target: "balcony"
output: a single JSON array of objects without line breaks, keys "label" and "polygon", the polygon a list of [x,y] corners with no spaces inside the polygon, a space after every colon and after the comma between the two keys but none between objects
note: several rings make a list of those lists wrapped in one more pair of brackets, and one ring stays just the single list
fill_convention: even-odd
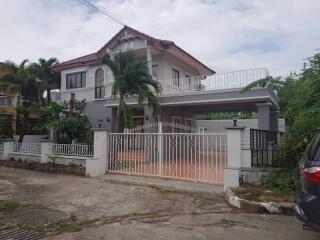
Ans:
[{"label": "balcony", "polygon": [[[259,68],[255,69],[251,69],[224,73],[207,76],[195,76],[186,78],[172,79],[159,80],[162,87],[162,93],[159,95],[161,96],[188,95],[206,93],[212,91],[234,89],[238,89],[246,86],[251,83],[255,81],[269,76],[268,72],[266,68]],[[92,85],[90,87],[71,89],[63,91],[57,92],[52,93],[53,100],[60,101],[69,100],[72,92],[76,95],[76,99],[80,100],[85,99],[88,101],[97,100],[95,97],[95,89]],[[103,84],[105,96],[101,100],[111,98],[112,82]]]},{"label": "balcony", "polygon": [[172,95],[194,93],[198,93],[210,91],[232,89],[242,88],[255,81],[270,76],[266,68],[258,68],[256,69],[251,69],[224,73],[207,76],[198,76],[183,78],[175,79],[159,80],[163,88],[162,95]]}]

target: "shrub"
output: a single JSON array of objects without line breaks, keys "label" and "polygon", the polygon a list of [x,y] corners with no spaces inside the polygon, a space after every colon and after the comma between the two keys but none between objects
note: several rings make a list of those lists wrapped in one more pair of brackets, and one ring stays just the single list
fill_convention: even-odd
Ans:
[{"label": "shrub", "polygon": [[293,192],[297,190],[298,182],[299,178],[299,174],[297,169],[293,169],[295,170],[287,170],[286,172],[282,172],[278,174],[266,177],[263,177],[262,182],[263,185],[268,189],[278,192]]}]

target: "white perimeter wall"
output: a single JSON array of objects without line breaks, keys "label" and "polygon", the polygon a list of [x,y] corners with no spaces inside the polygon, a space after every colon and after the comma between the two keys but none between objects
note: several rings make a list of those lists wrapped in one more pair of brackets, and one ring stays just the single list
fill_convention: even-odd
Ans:
[{"label": "white perimeter wall", "polygon": [[[224,133],[225,131],[225,127],[229,127],[233,125],[233,120],[229,119],[231,120],[197,120],[196,125],[198,130],[199,127],[205,128],[205,132],[209,133],[212,132],[218,132]],[[240,119],[236,122],[238,126],[245,126],[244,132],[242,136],[242,149],[250,149],[250,128],[254,128],[257,129],[258,127],[258,119]],[[279,119],[279,130],[283,132],[285,132],[285,119]]]}]

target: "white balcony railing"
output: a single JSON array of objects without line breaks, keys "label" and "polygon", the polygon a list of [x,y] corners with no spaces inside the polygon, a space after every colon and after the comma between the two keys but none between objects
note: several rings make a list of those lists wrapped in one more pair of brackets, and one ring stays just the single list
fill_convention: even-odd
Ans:
[{"label": "white balcony railing", "polygon": [[257,69],[253,69],[238,71],[224,73],[207,76],[198,76],[176,79],[160,80],[163,90],[162,95],[166,95],[183,93],[194,92],[200,92],[217,90],[238,88],[242,88],[255,81],[264,78],[269,75],[266,68],[259,68]]},{"label": "white balcony railing", "polygon": [[[255,81],[266,77],[269,75],[266,68],[259,68],[255,69],[251,69],[231,72],[216,74],[208,76],[195,76],[186,78],[172,79],[159,80],[162,87],[162,96],[189,93],[195,93],[218,90],[229,89],[242,88]],[[57,96],[56,99],[62,101],[66,100],[70,100],[71,93],[74,93],[76,95],[76,99],[80,100],[85,99],[88,101],[95,100],[95,88],[92,86],[89,87],[65,90],[54,94]],[[111,97],[112,81],[104,85],[105,91],[105,95],[102,99]]]}]

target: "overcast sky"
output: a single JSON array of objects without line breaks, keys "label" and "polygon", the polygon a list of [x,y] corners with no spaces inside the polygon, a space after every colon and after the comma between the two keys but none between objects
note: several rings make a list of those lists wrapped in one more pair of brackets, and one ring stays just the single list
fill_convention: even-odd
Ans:
[{"label": "overcast sky", "polygon": [[[126,24],[152,36],[173,41],[178,45],[207,65],[218,72],[260,67],[267,67],[272,75],[287,75],[289,71],[300,70],[304,59],[313,55],[320,46],[320,0],[90,0]],[[56,57],[62,61],[88,54],[96,51],[106,43],[121,27],[110,20],[89,10],[77,0],[0,0],[0,62],[9,59],[19,63],[24,59],[36,60],[40,57]]]}]

